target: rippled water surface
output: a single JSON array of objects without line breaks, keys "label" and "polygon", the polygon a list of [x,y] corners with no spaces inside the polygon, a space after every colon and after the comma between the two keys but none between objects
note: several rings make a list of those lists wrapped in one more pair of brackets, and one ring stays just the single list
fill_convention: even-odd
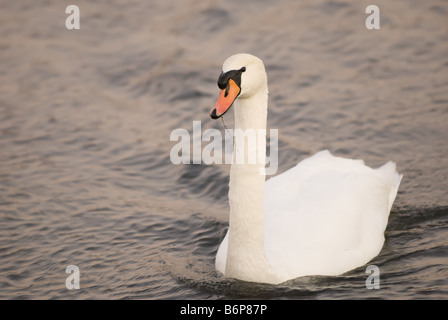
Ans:
[{"label": "rippled water surface", "polygon": [[[77,1],[81,14],[81,30],[65,29],[65,3],[51,1],[1,1],[0,6],[0,253],[0,299],[220,299],[224,298],[341,299],[373,298],[394,299],[448,299],[448,3],[444,1],[374,1],[381,11],[381,30],[366,30],[365,25],[367,1],[166,1]],[[229,165],[172,165],[170,133],[177,128],[193,131],[193,121],[201,121],[203,128],[223,129],[222,122],[210,120],[208,113],[218,94],[216,83],[223,60],[235,52],[251,52],[264,60],[269,78],[269,128],[279,128],[279,173],[325,147],[340,156],[363,159],[373,168],[393,159],[404,176],[386,231],[386,241],[380,255],[370,262],[381,269],[381,289],[367,291],[365,265],[340,277],[305,277],[277,286],[247,283],[228,279],[214,271],[214,256],[228,225],[227,189]],[[67,290],[65,267],[76,264],[80,270],[81,290]],[[225,120],[229,129],[233,124],[233,112]]]}]

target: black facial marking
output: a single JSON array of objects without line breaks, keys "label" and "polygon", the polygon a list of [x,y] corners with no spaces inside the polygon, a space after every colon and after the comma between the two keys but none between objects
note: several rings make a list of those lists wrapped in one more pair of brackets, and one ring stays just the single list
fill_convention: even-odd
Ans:
[{"label": "black facial marking", "polygon": [[212,119],[219,119],[217,118],[221,117],[216,114],[216,109],[213,109],[211,114],[210,115]]},{"label": "black facial marking", "polygon": [[217,82],[218,86],[221,90],[225,89],[228,85],[229,79],[232,79],[240,88],[241,86],[241,73],[247,71],[245,67],[240,68],[242,69],[236,70],[231,70],[225,73],[221,73],[219,77]]}]

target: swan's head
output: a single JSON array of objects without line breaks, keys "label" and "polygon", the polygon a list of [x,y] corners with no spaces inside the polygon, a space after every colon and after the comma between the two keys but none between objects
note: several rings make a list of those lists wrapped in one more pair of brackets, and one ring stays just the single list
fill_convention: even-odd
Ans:
[{"label": "swan's head", "polygon": [[224,115],[230,108],[236,99],[245,99],[251,97],[261,90],[265,90],[265,94],[267,91],[267,77],[264,65],[261,59],[249,54],[237,54],[230,57],[224,62],[222,70],[217,82],[218,86],[221,90],[218,100],[210,113],[211,118],[217,119]]}]

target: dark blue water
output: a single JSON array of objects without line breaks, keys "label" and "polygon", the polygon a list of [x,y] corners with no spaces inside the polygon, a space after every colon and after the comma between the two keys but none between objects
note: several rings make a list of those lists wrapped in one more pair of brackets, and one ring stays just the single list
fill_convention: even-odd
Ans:
[{"label": "dark blue water", "polygon": [[[381,30],[367,30],[364,25],[367,2],[333,1],[278,1],[274,2],[204,1],[77,1],[81,14],[81,30],[65,29],[65,6],[58,1],[24,2],[1,2],[0,9],[0,299],[212,299],[235,298],[308,299],[443,299],[448,297],[448,71],[448,5],[446,1],[375,1],[381,11]],[[201,121],[202,129],[215,128],[225,131],[221,122],[210,120],[208,113],[219,93],[216,83],[223,60],[237,52],[251,52],[264,60],[269,78],[269,128],[279,129],[279,174],[318,150],[328,149],[338,156],[363,159],[373,168],[393,159],[404,177],[388,224],[384,249],[371,263],[380,269],[380,289],[366,289],[366,265],[338,277],[304,277],[277,286],[242,282],[223,277],[214,270],[214,256],[227,228],[228,214],[227,191],[229,165],[172,165],[170,133],[178,127],[192,132],[193,121]],[[80,269],[80,290],[67,290],[65,268],[74,264]],[[233,127],[233,112],[225,117],[226,127]]]}]

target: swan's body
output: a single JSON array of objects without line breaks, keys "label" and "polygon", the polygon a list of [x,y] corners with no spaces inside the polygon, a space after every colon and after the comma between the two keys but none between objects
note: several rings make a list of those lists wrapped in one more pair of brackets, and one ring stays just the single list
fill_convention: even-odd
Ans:
[{"label": "swan's body", "polygon": [[[335,157],[327,151],[322,151],[298,164],[289,170],[265,182],[264,173],[265,157],[258,157],[255,164],[235,164],[235,155],[238,150],[238,144],[234,153],[234,163],[231,167],[229,190],[230,215],[228,232],[220,246],[216,258],[216,269],[229,277],[255,282],[278,283],[304,275],[338,275],[365,264],[379,253],[384,243],[384,233],[392,205],[396,196],[401,177],[396,171],[394,162],[389,162],[377,170],[365,166],[362,160],[354,160]],[[219,118],[235,103],[235,129],[266,129],[267,107],[267,76],[262,61],[252,55],[238,54],[226,59],[218,84],[223,91],[211,114],[212,118]],[[243,145],[245,154],[261,151],[265,156],[266,140],[260,139],[254,150]]]}]

